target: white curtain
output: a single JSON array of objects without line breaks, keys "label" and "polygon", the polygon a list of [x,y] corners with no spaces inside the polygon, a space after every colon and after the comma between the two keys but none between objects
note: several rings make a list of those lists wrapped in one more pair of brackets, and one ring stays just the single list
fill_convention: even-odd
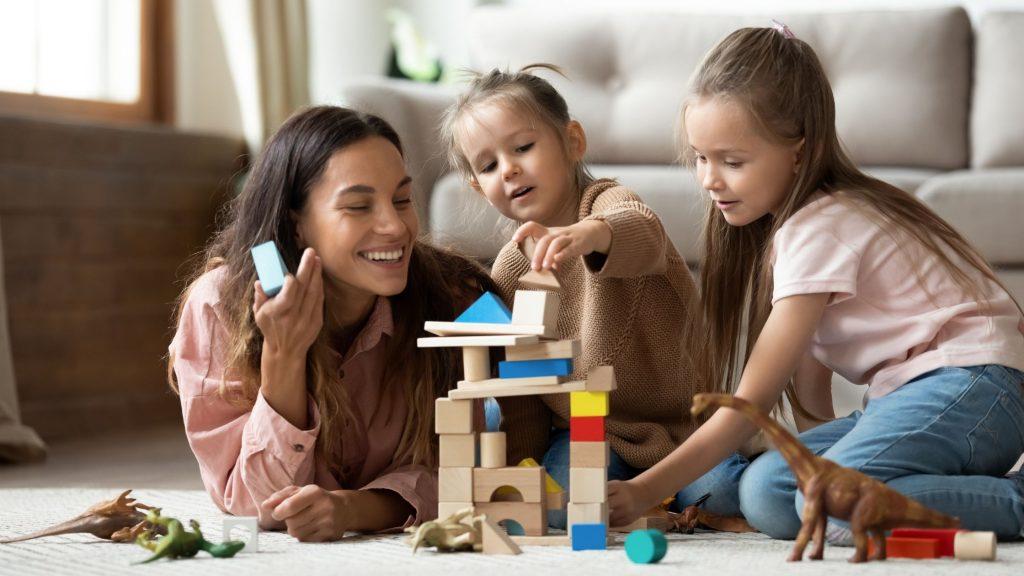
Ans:
[{"label": "white curtain", "polygon": [[46,446],[33,429],[21,424],[16,384],[11,353],[4,284],[2,247],[0,249],[0,462],[25,462],[43,459],[46,454]]},{"label": "white curtain", "polygon": [[306,6],[305,0],[215,0],[215,10],[233,80],[238,96],[244,132],[250,150],[257,152],[267,137],[277,129],[296,109],[309,103],[309,87]]}]

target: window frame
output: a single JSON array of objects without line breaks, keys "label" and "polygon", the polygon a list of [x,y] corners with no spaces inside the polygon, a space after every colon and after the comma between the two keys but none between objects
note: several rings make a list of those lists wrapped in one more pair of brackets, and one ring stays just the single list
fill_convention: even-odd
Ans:
[{"label": "window frame", "polygon": [[140,0],[140,76],[139,97],[135,102],[126,103],[4,91],[0,91],[0,115],[60,117],[122,123],[148,123],[169,124],[173,122],[174,52],[173,0]]}]

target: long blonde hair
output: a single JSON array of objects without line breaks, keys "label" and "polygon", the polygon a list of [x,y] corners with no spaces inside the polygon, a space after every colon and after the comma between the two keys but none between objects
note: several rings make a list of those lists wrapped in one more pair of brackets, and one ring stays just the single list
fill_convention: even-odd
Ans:
[{"label": "long blonde hair", "polygon": [[[263,337],[255,323],[252,310],[256,273],[249,254],[251,246],[274,239],[289,270],[296,270],[302,251],[296,241],[295,224],[289,214],[300,211],[333,153],[372,136],[385,138],[402,153],[400,138],[386,121],[376,116],[334,106],[319,106],[297,112],[270,138],[252,168],[243,191],[226,207],[225,223],[207,247],[179,299],[174,321],[176,327],[195,279],[214,268],[226,267],[225,279],[219,287],[228,335],[225,373],[212,376],[221,378],[220,394],[227,400],[244,407],[251,407],[259,389]],[[497,290],[483,267],[458,255],[417,241],[413,246],[406,289],[389,299],[395,320],[393,336],[387,341],[382,387],[399,389],[408,411],[394,461],[436,464],[437,440],[433,433],[434,399],[443,395],[461,376],[461,359],[449,349],[417,349],[416,342],[425,320],[452,318],[482,290]],[[333,348],[326,325],[306,355],[307,388],[317,403],[321,424],[316,450],[336,476],[342,477],[342,436],[353,417],[348,397],[338,375],[342,354]],[[167,364],[169,385],[177,392],[173,355]],[[241,389],[230,389],[224,384],[228,376],[241,382]]]},{"label": "long blonde hair", "polygon": [[[685,142],[685,112],[688,103],[699,99],[726,98],[746,108],[762,135],[782,145],[794,145],[804,139],[801,160],[791,189],[776,213],[739,228],[730,225],[711,201],[707,203],[704,230],[704,259],[701,275],[702,310],[709,331],[702,353],[705,375],[723,391],[732,391],[770,312],[772,287],[771,242],[778,229],[819,191],[828,195],[840,192],[854,205],[864,207],[891,232],[901,231],[938,259],[958,286],[984,303],[987,289],[955,264],[946,248],[1006,290],[982,256],[954,228],[911,194],[861,172],[843,150],[835,129],[835,105],[830,83],[815,53],[808,44],[772,28],[744,28],[731,33],[707,54],[691,80],[690,95],[682,110],[679,133],[684,163],[693,168],[695,159]],[[790,386],[786,391],[795,409],[805,415]]]},{"label": "long blonde hair", "polygon": [[[558,136],[566,156],[570,157],[570,143],[567,126],[572,120],[566,102],[559,92],[546,80],[534,74],[534,70],[549,70],[565,77],[563,71],[553,64],[536,63],[525,66],[514,72],[495,68],[485,74],[470,72],[470,85],[444,113],[440,130],[442,144],[446,150],[450,167],[468,180],[473,179],[473,170],[461,147],[459,127],[461,119],[483,104],[500,103],[525,114],[532,119],[552,128]],[[580,193],[595,180],[581,158],[570,166],[572,189]]]}]

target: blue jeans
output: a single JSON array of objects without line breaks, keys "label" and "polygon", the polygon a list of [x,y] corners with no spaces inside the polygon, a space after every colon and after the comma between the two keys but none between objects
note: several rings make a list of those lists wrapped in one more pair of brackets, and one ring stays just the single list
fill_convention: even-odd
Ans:
[{"label": "blue jeans", "polygon": [[[814,453],[883,481],[894,489],[934,509],[959,518],[965,529],[994,531],[1001,540],[1024,537],[1024,476],[1004,477],[1024,450],[1024,373],[998,364],[968,367],[946,367],[921,375],[888,395],[870,401],[865,410],[819,426],[800,435],[800,440]],[[740,482],[741,511],[753,527],[775,538],[793,539],[799,531],[803,504],[794,476],[779,452],[772,450],[751,463]],[[845,523],[829,521],[830,540],[845,531]]]}]

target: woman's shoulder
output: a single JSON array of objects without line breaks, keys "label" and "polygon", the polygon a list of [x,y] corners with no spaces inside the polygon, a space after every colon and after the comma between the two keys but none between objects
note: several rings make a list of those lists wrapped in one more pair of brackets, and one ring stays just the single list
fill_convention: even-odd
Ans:
[{"label": "woman's shoulder", "polygon": [[222,289],[228,275],[228,267],[225,263],[206,271],[193,281],[189,287],[185,301],[185,306],[216,306],[220,303]]}]

